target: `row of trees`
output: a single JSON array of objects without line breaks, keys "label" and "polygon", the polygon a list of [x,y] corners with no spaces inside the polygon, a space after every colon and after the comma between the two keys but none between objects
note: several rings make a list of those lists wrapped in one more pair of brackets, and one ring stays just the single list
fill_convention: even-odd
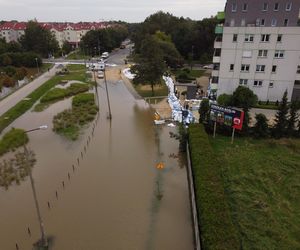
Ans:
[{"label": "row of trees", "polygon": [[118,25],[113,27],[105,29],[97,30],[92,30],[86,33],[82,38],[80,44],[80,48],[83,54],[90,55],[90,56],[99,55],[103,52],[107,51],[109,52],[115,48],[119,47],[121,45],[122,41],[126,39],[128,36],[128,31],[125,25]]},{"label": "row of trees", "polygon": [[135,44],[135,49],[137,53],[141,53],[142,42],[147,34],[152,35],[159,31],[163,32],[170,37],[176,48],[185,59],[191,58],[195,60],[199,60],[205,63],[212,57],[214,40],[215,36],[214,31],[215,27],[218,22],[216,18],[209,18],[199,21],[195,21],[188,18],[176,17],[170,14],[160,11],[147,17],[143,23],[130,26],[131,38]]},{"label": "row of trees", "polygon": [[[250,89],[243,86],[239,86],[232,95],[220,95],[218,99],[218,104],[225,106],[232,106],[242,108],[245,113],[243,124],[243,133],[245,134],[252,135],[256,138],[264,138],[270,136],[276,138],[287,137],[300,136],[300,118],[297,113],[300,109],[300,101],[294,101],[289,104],[287,97],[287,91],[285,91],[282,99],[278,107],[278,110],[276,114],[274,123],[271,127],[268,123],[268,120],[264,114],[256,114],[255,118],[257,123],[251,128],[249,128],[249,124],[250,120],[249,112],[250,108],[256,105],[257,101],[257,97]],[[199,122],[208,124],[209,118],[209,111],[210,107],[208,99],[202,101],[199,110],[200,117]]]}]

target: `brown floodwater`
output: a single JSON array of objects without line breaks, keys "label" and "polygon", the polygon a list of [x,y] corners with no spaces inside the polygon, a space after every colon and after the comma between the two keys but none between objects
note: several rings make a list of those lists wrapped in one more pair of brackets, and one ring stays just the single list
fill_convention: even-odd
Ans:
[{"label": "brown floodwater", "polygon": [[[49,129],[29,133],[30,141],[28,147],[35,152],[37,160],[33,173],[39,202],[47,236],[51,238],[51,249],[64,250],[135,249],[140,250],[144,249],[183,250],[193,249],[193,237],[186,169],[173,154],[178,155],[178,141],[168,135],[170,131],[176,132],[176,128],[153,125],[153,110],[142,100],[135,100],[121,81],[109,83],[112,114],[112,121],[107,120],[107,105],[104,84],[99,87],[100,107],[100,114],[97,119],[85,128],[77,141],[71,142],[52,132],[52,119],[54,115],[70,106],[70,100],[64,100],[51,106],[41,113],[28,112],[14,122],[11,126],[27,129],[35,128],[43,124],[49,124]],[[16,249],[16,242],[20,249],[32,249],[32,244],[39,239],[40,233],[29,177],[18,186],[11,186],[8,191],[0,188],[0,250]],[[156,169],[156,163],[164,162],[164,169]],[[31,236],[28,235],[27,227],[31,228]]]}]

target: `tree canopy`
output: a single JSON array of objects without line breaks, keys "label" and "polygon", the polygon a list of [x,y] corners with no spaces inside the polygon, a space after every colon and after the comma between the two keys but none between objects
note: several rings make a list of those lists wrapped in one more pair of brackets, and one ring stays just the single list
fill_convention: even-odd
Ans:
[{"label": "tree canopy", "polygon": [[59,50],[59,46],[57,41],[54,35],[48,30],[42,27],[35,21],[29,21],[25,30],[25,34],[20,38],[20,42],[22,46],[25,51],[33,51],[40,54],[44,57],[48,57],[51,53],[52,56],[55,53]]}]

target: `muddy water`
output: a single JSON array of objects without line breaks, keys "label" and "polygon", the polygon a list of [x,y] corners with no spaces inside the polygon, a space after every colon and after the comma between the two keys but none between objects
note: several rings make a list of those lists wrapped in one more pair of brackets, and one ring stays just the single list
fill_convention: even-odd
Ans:
[{"label": "muddy water", "polygon": [[[169,155],[178,153],[178,142],[169,136],[170,131],[176,132],[174,128],[162,127],[154,127],[152,119],[153,111],[141,100],[135,100],[120,81],[109,83],[113,119],[110,123],[106,118],[107,108],[103,82],[99,88],[101,110],[99,118],[87,127],[76,142],[69,142],[51,131],[52,116],[70,106],[70,100],[66,100],[53,105],[42,113],[29,112],[17,120],[12,126],[28,129],[44,124],[50,125],[49,130],[30,132],[30,142],[28,146],[36,152],[37,161],[33,173],[47,236],[51,237],[51,249],[63,250],[130,249],[193,249],[192,228],[186,174],[185,168],[179,164],[178,159]],[[16,242],[20,249],[31,249],[33,244],[39,237],[39,227],[37,221],[30,184],[27,179],[18,186],[13,186],[8,191],[0,190],[0,249],[15,249]],[[164,169],[158,169],[154,166],[160,162],[164,163]],[[27,227],[31,228],[31,236],[28,235]]]}]

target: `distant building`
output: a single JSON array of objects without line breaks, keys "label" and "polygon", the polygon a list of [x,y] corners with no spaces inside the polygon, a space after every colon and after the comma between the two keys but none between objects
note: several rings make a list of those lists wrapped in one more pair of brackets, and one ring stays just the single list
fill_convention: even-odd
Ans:
[{"label": "distant building", "polygon": [[[39,23],[42,27],[51,31],[55,35],[60,47],[66,41],[75,47],[78,47],[79,43],[81,39],[88,31],[93,30],[101,29],[110,27],[112,25],[104,22],[88,22],[70,23],[48,22],[45,23]],[[6,42],[17,41],[25,32],[27,24],[26,22],[6,22],[0,26],[0,38],[5,38]]]},{"label": "distant building", "polygon": [[274,101],[281,99],[285,90],[288,89],[288,100],[300,99],[300,0],[227,0],[225,11],[218,14],[218,18],[223,20],[223,24],[218,25],[215,30],[216,38],[214,45],[213,69],[211,80],[211,89],[214,89],[218,95],[225,93],[230,94],[240,85],[247,86],[258,96],[259,100],[265,101],[269,100]]}]

